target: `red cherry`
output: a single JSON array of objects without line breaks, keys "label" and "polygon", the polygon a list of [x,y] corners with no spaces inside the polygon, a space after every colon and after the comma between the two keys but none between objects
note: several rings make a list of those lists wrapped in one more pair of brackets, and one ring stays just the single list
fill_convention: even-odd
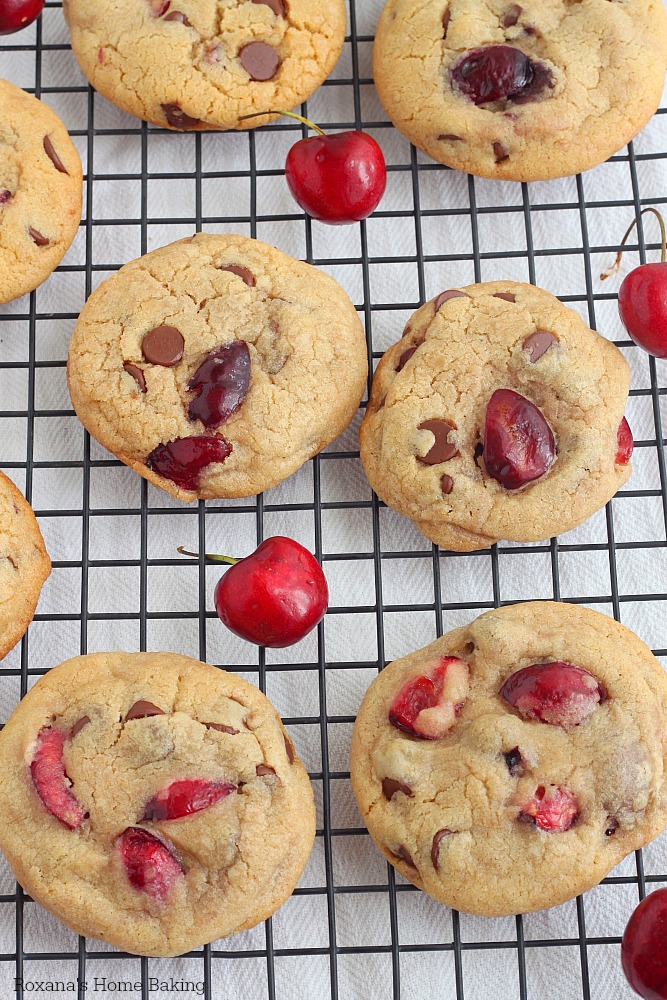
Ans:
[{"label": "red cherry", "polygon": [[174,884],[183,875],[183,868],[168,846],[161,840],[142,828],[130,827],[123,832],[118,840],[121,859],[124,865],[128,879],[133,887],[153,896],[159,900],[164,900]]},{"label": "red cherry", "polygon": [[577,820],[579,813],[578,803],[570,792],[557,786],[552,785],[547,789],[543,786],[538,787],[532,799],[521,808],[518,817],[521,822],[534,824],[537,828],[545,832],[566,832]]},{"label": "red cherry", "polygon": [[554,85],[553,75],[545,65],[533,61],[519,49],[508,45],[493,45],[466,52],[452,68],[452,81],[463,94],[476,105],[503,100],[513,100],[517,103],[525,103],[537,99],[544,89]]},{"label": "red cherry", "polygon": [[632,915],[623,935],[621,949],[621,957],[623,970],[628,981],[635,992],[645,1000],[667,1000],[667,889],[658,889],[646,897],[638,906]]},{"label": "red cherry", "polygon": [[628,274],[621,285],[618,295],[618,306],[621,319],[629,335],[634,342],[650,354],[658,358],[667,358],[667,263],[655,262],[640,265]]},{"label": "red cherry", "polygon": [[395,727],[421,739],[441,739],[452,727],[467,697],[469,681],[469,669],[467,663],[456,657],[446,656],[439,659],[428,674],[418,676],[407,682],[397,694],[388,712],[389,722]]},{"label": "red cherry", "polygon": [[500,690],[499,695],[524,717],[569,729],[586,722],[598,705],[606,699],[606,693],[595,677],[586,670],[565,662],[554,661],[546,663],[530,665],[510,675]]},{"label": "red cherry", "polygon": [[494,392],[487,406],[484,431],[484,462],[488,474],[508,490],[517,489],[539,478],[547,472],[555,458],[555,444],[552,431],[540,410],[531,401],[510,389],[499,389]]},{"label": "red cherry", "polygon": [[624,416],[618,429],[617,438],[617,450],[615,460],[616,464],[627,465],[634,451],[634,441],[631,429],[625,417]]},{"label": "red cherry", "polygon": [[177,819],[188,816],[210,807],[225,798],[236,790],[236,786],[228,782],[217,782],[194,779],[186,779],[173,782],[154,796],[146,805],[142,821],[160,821]]},{"label": "red cherry", "polygon": [[83,821],[86,814],[70,789],[70,783],[65,771],[63,756],[65,743],[68,737],[68,733],[50,728],[44,728],[39,732],[35,752],[30,765],[31,775],[35,788],[45,808],[65,826],[74,831]]},{"label": "red cherry", "polygon": [[44,0],[1,0],[0,5],[0,35],[13,33],[26,27],[35,21],[42,12],[44,5]]}]

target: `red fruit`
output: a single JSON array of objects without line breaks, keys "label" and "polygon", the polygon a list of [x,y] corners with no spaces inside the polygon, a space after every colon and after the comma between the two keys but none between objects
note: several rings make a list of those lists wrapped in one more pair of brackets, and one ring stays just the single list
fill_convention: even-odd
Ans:
[{"label": "red fruit", "polygon": [[507,99],[522,103],[535,99],[545,88],[553,86],[553,77],[547,67],[540,63],[534,62],[518,48],[506,45],[495,45],[477,49],[467,53],[452,68],[452,80],[456,87],[476,105]]},{"label": "red fruit", "polygon": [[628,423],[624,416],[618,429],[617,440],[617,450],[615,458],[616,464],[626,465],[629,462],[634,450],[634,442],[632,432]]},{"label": "red fruit", "polygon": [[508,490],[517,489],[539,478],[547,472],[555,458],[555,443],[553,434],[541,411],[527,399],[510,389],[499,389],[493,393],[487,407],[485,420],[483,453],[485,466],[488,474]]},{"label": "red fruit", "polygon": [[137,827],[129,827],[118,839],[119,850],[129,881],[133,887],[145,892],[159,900],[163,900],[167,895],[179,877],[183,875],[183,868],[172,852],[164,842],[145,830]]},{"label": "red fruit", "polygon": [[349,224],[367,218],[378,205],[386,189],[386,165],[381,148],[371,136],[361,131],[347,131],[329,135],[318,135],[301,139],[290,150],[287,157],[285,171],[288,185],[293,196],[303,210],[314,219],[333,225]]},{"label": "red fruit", "polygon": [[46,809],[67,828],[74,830],[82,823],[86,814],[70,789],[71,784],[66,774],[63,758],[64,748],[68,733],[50,728],[43,728],[38,735],[36,748],[30,767],[32,779],[36,790]]},{"label": "red fruit", "polygon": [[177,819],[193,814],[210,807],[223,799],[236,790],[236,785],[226,782],[216,782],[193,779],[184,779],[172,783],[166,788],[157,793],[146,805],[142,821],[160,821]]},{"label": "red fruit", "polygon": [[565,832],[574,824],[579,814],[578,802],[570,792],[557,786],[552,785],[547,788],[543,786],[538,787],[533,798],[521,808],[518,817],[521,822],[532,823],[539,829],[546,832]]},{"label": "red fruit", "polygon": [[627,275],[621,285],[618,296],[618,305],[621,319],[631,339],[650,354],[658,358],[667,358],[667,263],[661,262],[641,264]]},{"label": "red fruit", "polygon": [[632,915],[623,935],[621,949],[621,957],[623,970],[628,981],[635,992],[645,1000],[667,1000],[667,889],[658,889],[646,897],[638,906]]},{"label": "red fruit", "polygon": [[251,363],[248,345],[242,341],[235,341],[224,345],[210,353],[188,382],[187,391],[196,393],[197,397],[188,406],[188,416],[191,421],[199,420],[208,428],[217,428],[243,404],[249,388]]},{"label": "red fruit", "polygon": [[232,446],[222,437],[205,437],[201,436],[178,439],[157,447],[148,457],[146,461],[148,468],[173,482],[176,486],[185,490],[197,490],[202,470],[212,463],[222,463],[231,454]]},{"label": "red fruit", "polygon": [[280,648],[297,643],[318,624],[327,610],[329,594],[326,579],[318,562],[310,552],[294,540],[281,536],[275,536],[266,540],[249,556],[236,562],[221,578],[216,587],[214,597],[217,612],[221,620],[232,632],[258,645]]},{"label": "red fruit", "polygon": [[389,721],[393,726],[419,738],[434,740],[442,738],[452,727],[467,697],[469,682],[469,669],[467,663],[456,657],[446,656],[437,661],[430,674],[419,676],[409,681],[398,693],[388,712]]},{"label": "red fruit", "polygon": [[499,692],[501,698],[517,709],[523,717],[570,729],[586,721],[598,705],[606,699],[606,692],[593,675],[581,668],[560,660],[547,663],[530,665],[514,673],[505,682]]},{"label": "red fruit", "polygon": [[44,0],[0,0],[0,35],[13,33],[20,30],[34,22],[42,12],[44,5]]}]

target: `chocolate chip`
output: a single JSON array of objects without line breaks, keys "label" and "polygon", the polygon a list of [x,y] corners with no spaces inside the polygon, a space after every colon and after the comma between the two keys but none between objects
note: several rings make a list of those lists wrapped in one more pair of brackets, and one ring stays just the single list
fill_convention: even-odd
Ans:
[{"label": "chocolate chip", "polygon": [[0,206],[6,203],[10,200],[12,196],[10,191],[6,189],[2,189],[4,190],[0,190]]},{"label": "chocolate chip", "polygon": [[68,175],[68,172],[62,163],[55,150],[52,142],[49,136],[45,136],[43,142],[44,149],[47,155],[51,160],[57,171]]},{"label": "chocolate chip", "polygon": [[620,825],[617,819],[613,817],[608,817],[606,824],[605,835],[606,837],[610,837],[614,835],[618,830]]},{"label": "chocolate chip", "polygon": [[295,759],[295,754],[294,747],[291,741],[287,735],[283,733],[284,742],[287,755],[290,764],[293,764]]},{"label": "chocolate chip", "polygon": [[31,226],[28,231],[30,236],[38,247],[43,247],[49,245],[50,239],[44,236]]},{"label": "chocolate chip", "polygon": [[256,283],[255,277],[249,269],[239,265],[227,265],[220,268],[223,271],[229,272],[239,277],[250,287],[254,287]]},{"label": "chocolate chip", "polygon": [[498,163],[504,162],[505,160],[509,158],[509,152],[504,145],[500,142],[497,141],[493,143],[493,147],[495,162]]},{"label": "chocolate chip", "polygon": [[508,28],[516,25],[523,10],[518,4],[511,4],[504,13],[500,21],[501,27]]},{"label": "chocolate chip", "polygon": [[227,725],[214,723],[204,723],[204,726],[208,729],[213,729],[213,730],[232,735],[236,735],[240,732],[239,730]]},{"label": "chocolate chip", "polygon": [[494,293],[493,297],[496,297],[503,300],[513,303],[516,301],[514,294],[501,292],[502,293]]},{"label": "chocolate chip", "polygon": [[510,774],[513,777],[521,776],[525,770],[525,764],[518,745],[503,754],[505,760]]},{"label": "chocolate chip", "polygon": [[416,866],[410,854],[405,846],[401,845],[398,851],[396,856],[407,864],[411,867],[416,869]]},{"label": "chocolate chip", "polygon": [[184,339],[181,333],[174,327],[163,325],[149,331],[145,336],[142,343],[142,352],[145,359],[150,363],[166,367],[172,367],[179,363],[183,355]]},{"label": "chocolate chip", "polygon": [[132,705],[125,717],[125,722],[133,720],[162,715],[166,713],[157,706],[145,700],[139,700]]},{"label": "chocolate chip", "polygon": [[473,653],[475,650],[475,643],[471,641],[469,641],[464,648],[466,653],[469,654]]},{"label": "chocolate chip", "polygon": [[557,338],[549,332],[544,330],[537,330],[526,339],[523,344],[523,349],[528,355],[530,363],[534,363],[542,357],[554,343],[558,343]]},{"label": "chocolate chip", "polygon": [[436,832],[433,838],[431,852],[431,858],[434,868],[438,868],[440,845],[442,839],[446,836],[451,835],[453,831],[446,828],[443,828]]},{"label": "chocolate chip", "polygon": [[129,362],[125,362],[123,366],[124,370],[134,378],[142,393],[146,393],[147,388],[144,374],[141,368]]},{"label": "chocolate chip", "polygon": [[201,120],[196,118],[191,117],[185,113],[177,103],[161,104],[162,111],[165,115],[168,124],[176,129],[185,130],[191,129],[201,124]]},{"label": "chocolate chip", "polygon": [[440,294],[435,300],[434,304],[436,313],[440,309],[443,304],[453,298],[467,297],[466,293],[456,290],[449,290]]},{"label": "chocolate chip", "polygon": [[191,26],[191,22],[190,22],[185,14],[179,11],[173,11],[169,13],[164,17],[164,21],[175,21],[181,23],[186,26]]},{"label": "chocolate chip", "polygon": [[276,16],[287,17],[287,12],[284,0],[251,0],[254,3],[268,6]]},{"label": "chocolate chip", "polygon": [[463,141],[462,137],[454,134],[441,134],[437,137],[439,141]]},{"label": "chocolate chip", "polygon": [[458,454],[458,446],[448,440],[449,434],[456,429],[455,425],[444,419],[433,419],[422,422],[417,429],[429,431],[434,435],[435,441],[431,448],[425,456],[417,456],[417,460],[427,465],[435,465],[449,460]]},{"label": "chocolate chip", "polygon": [[273,79],[278,71],[281,61],[274,48],[262,41],[253,41],[244,46],[239,52],[239,57],[241,64],[253,81],[261,82]]},{"label": "chocolate chip", "polygon": [[445,11],[443,17],[443,38],[446,38],[451,17],[451,13],[449,7]]},{"label": "chocolate chip", "polygon": [[[6,557],[15,571],[18,571],[19,565],[11,555],[9,555]],[[16,512],[19,513],[19,509],[16,509]]]},{"label": "chocolate chip", "polygon": [[478,442],[475,447],[474,452],[474,461],[479,469],[479,460],[483,455],[483,444],[480,442]]},{"label": "chocolate chip", "polygon": [[446,474],[441,477],[441,490],[444,495],[448,495],[452,492],[454,483],[453,478]]},{"label": "chocolate chip", "polygon": [[71,730],[70,735],[70,739],[76,737],[81,730],[91,721],[87,715],[83,715],[74,725]]},{"label": "chocolate chip", "polygon": [[413,346],[404,351],[401,355],[398,366],[396,370],[398,372],[402,371],[409,359],[413,356],[417,349],[417,346]]},{"label": "chocolate chip", "polygon": [[408,797],[414,797],[414,794],[411,788],[407,785],[395,779],[387,777],[382,780],[382,790],[385,797],[389,802],[392,799],[393,795],[400,791]]},{"label": "chocolate chip", "polygon": [[275,775],[275,769],[267,765],[261,764],[256,766],[256,776],[263,776],[271,774]]}]

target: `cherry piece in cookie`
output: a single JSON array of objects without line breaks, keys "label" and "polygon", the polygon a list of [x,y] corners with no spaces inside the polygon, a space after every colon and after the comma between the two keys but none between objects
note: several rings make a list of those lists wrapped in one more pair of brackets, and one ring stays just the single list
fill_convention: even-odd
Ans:
[{"label": "cherry piece in cookie", "polygon": [[141,821],[162,821],[178,819],[201,811],[214,805],[236,791],[237,786],[228,782],[216,782],[197,779],[183,779],[172,783],[166,788],[157,793],[147,804]]},{"label": "cherry piece in cookie", "polygon": [[510,675],[500,690],[499,695],[524,717],[568,729],[573,728],[588,720],[600,703],[606,700],[606,692],[594,676],[580,667],[560,661],[530,665]]},{"label": "cherry piece in cookie", "polygon": [[552,431],[540,410],[531,401],[510,389],[499,389],[494,392],[487,406],[484,430],[484,461],[488,474],[508,490],[518,489],[544,475],[552,465],[555,455],[555,443]]},{"label": "cherry piece in cookie", "polygon": [[250,386],[251,359],[247,344],[242,341],[234,341],[221,347],[210,353],[188,382],[187,391],[196,393],[196,398],[188,406],[188,418],[193,421],[199,420],[208,428],[217,428],[229,418],[244,402]]},{"label": "cherry piece in cookie", "polygon": [[151,14],[156,17],[162,17],[168,10],[170,6],[170,0],[146,0]]},{"label": "cherry piece in cookie", "polygon": [[616,464],[627,465],[630,460],[634,450],[634,441],[632,432],[626,418],[624,416],[617,432],[617,450],[615,460]]},{"label": "cherry piece in cookie", "polygon": [[45,808],[65,826],[71,830],[77,829],[85,818],[85,812],[70,789],[70,783],[66,773],[63,758],[65,744],[68,736],[66,732],[49,728],[43,728],[37,738],[37,743],[30,767],[33,784]]},{"label": "cherry piece in cookie", "polygon": [[142,828],[130,827],[124,831],[118,839],[119,852],[129,881],[133,887],[150,895],[159,901],[163,901],[179,878],[183,875],[183,867],[169,848],[164,842]]},{"label": "cherry piece in cookie", "polygon": [[253,3],[268,6],[276,16],[285,17],[287,13],[285,0],[252,0]]},{"label": "cherry piece in cookie", "polygon": [[469,669],[467,664],[457,657],[445,656],[438,661],[431,672],[412,679],[398,692],[389,710],[388,717],[391,724],[401,730],[421,739],[437,740],[443,737],[454,725],[461,708],[467,697],[469,684]]},{"label": "cherry piece in cookie", "polygon": [[0,189],[0,206],[4,205],[10,200],[12,196],[11,192],[7,189]]},{"label": "cherry piece in cookie", "polygon": [[202,472],[208,465],[215,463],[223,463],[232,451],[232,446],[221,437],[190,437],[179,439],[157,447],[147,458],[146,463],[149,469],[168,479],[181,489],[192,491],[197,490]]},{"label": "cherry piece in cookie", "polygon": [[35,21],[42,12],[44,5],[44,0],[4,0],[0,5],[0,35],[13,33],[26,27]]},{"label": "cherry piece in cookie", "polygon": [[667,889],[658,889],[649,894],[637,907],[633,913],[623,935],[621,946],[621,960],[624,973],[632,989],[645,1000],[667,1000]]},{"label": "cherry piece in cookie", "polygon": [[547,832],[565,832],[571,828],[579,816],[579,809],[577,801],[571,793],[565,789],[552,785],[547,787],[539,786],[531,800],[521,807],[518,818],[521,822],[535,825],[538,829]]},{"label": "cherry piece in cookie", "polygon": [[452,82],[459,91],[476,105],[510,99],[518,103],[535,99],[547,88],[553,86],[552,76],[547,67],[533,61],[519,49],[509,45],[496,45],[477,49],[463,55],[451,70]]}]

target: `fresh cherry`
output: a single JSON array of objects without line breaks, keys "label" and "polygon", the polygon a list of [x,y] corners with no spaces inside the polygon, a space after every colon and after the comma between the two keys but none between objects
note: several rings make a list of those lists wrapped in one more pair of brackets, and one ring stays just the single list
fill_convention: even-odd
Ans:
[{"label": "fresh cherry", "polygon": [[532,824],[544,832],[566,832],[577,820],[579,813],[578,803],[570,792],[557,786],[550,785],[548,789],[543,786],[538,787],[532,799],[521,807],[518,818],[522,822]]},{"label": "fresh cherry", "polygon": [[1,0],[0,5],[0,35],[14,33],[26,27],[35,21],[42,12],[45,0]]},{"label": "fresh cherry", "polygon": [[625,417],[624,416],[618,429],[617,438],[617,450],[615,458],[616,464],[625,465],[629,462],[634,450],[634,441],[631,429]]},{"label": "fresh cherry", "polygon": [[381,148],[368,133],[353,130],[327,135],[316,125],[304,118],[291,112],[268,112],[284,114],[301,121],[319,134],[298,140],[289,150],[285,168],[286,179],[291,193],[301,208],[312,218],[331,225],[351,224],[366,219],[377,207],[386,189],[386,164]]},{"label": "fresh cherry", "polygon": [[[232,632],[257,645],[279,648],[289,646],[303,639],[323,618],[328,606],[328,588],[325,576],[318,562],[310,552],[294,540],[283,536],[275,536],[266,540],[250,555],[242,559],[207,554],[206,559],[230,564],[231,568],[221,577],[215,589],[214,598],[217,613],[221,620]],[[178,551],[186,555],[199,556],[180,547]]]},{"label": "fresh cherry", "polygon": [[667,889],[658,889],[647,896],[638,906],[632,915],[623,935],[621,947],[621,957],[623,970],[632,989],[645,1000],[667,1000]]},{"label": "fresh cherry", "polygon": [[535,99],[545,88],[554,86],[552,74],[544,64],[534,62],[519,49],[508,45],[492,45],[465,53],[451,69],[452,80],[458,90],[476,105],[502,100],[511,99],[516,103],[523,103]]},{"label": "fresh cherry", "polygon": [[580,725],[590,717],[599,704],[606,699],[606,692],[594,676],[584,669],[565,662],[555,661],[546,663],[530,665],[510,675],[499,691],[501,697],[524,717],[568,729]]},{"label": "fresh cherry", "polygon": [[133,887],[143,891],[161,901],[164,900],[175,883],[183,874],[182,866],[168,846],[161,840],[142,828],[130,827],[124,831],[118,839],[118,846],[128,879]]},{"label": "fresh cherry", "polygon": [[34,786],[45,808],[68,829],[75,830],[83,821],[86,814],[70,789],[70,782],[66,774],[63,757],[65,744],[69,734],[63,731],[45,727],[39,733],[35,750],[30,766],[31,775]]},{"label": "fresh cherry", "polygon": [[392,725],[418,738],[434,740],[441,739],[453,726],[467,697],[469,684],[469,669],[467,663],[457,657],[446,656],[439,659],[428,674],[421,675],[409,681],[400,689],[389,710],[388,717]]},{"label": "fresh cherry", "polygon": [[222,437],[202,437],[179,438],[166,444],[158,446],[148,457],[146,461],[148,468],[171,481],[178,487],[185,490],[197,491],[202,471],[209,465],[215,463],[223,463],[232,451],[232,446]]},{"label": "fresh cherry", "polygon": [[539,478],[547,472],[555,458],[555,443],[552,431],[540,410],[528,399],[510,389],[499,389],[493,393],[487,407],[485,420],[483,449],[484,463],[488,474],[508,490],[515,490]]},{"label": "fresh cherry", "polygon": [[236,790],[236,786],[228,782],[217,782],[198,779],[181,779],[173,782],[154,796],[146,805],[142,821],[163,821],[181,818],[208,808],[225,798]]},{"label": "fresh cherry", "polygon": [[211,352],[190,379],[187,385],[187,391],[195,393],[196,397],[188,406],[188,416],[191,421],[199,420],[208,428],[217,428],[235,412],[245,400],[250,384],[251,359],[247,344],[242,341],[233,341]]}]

